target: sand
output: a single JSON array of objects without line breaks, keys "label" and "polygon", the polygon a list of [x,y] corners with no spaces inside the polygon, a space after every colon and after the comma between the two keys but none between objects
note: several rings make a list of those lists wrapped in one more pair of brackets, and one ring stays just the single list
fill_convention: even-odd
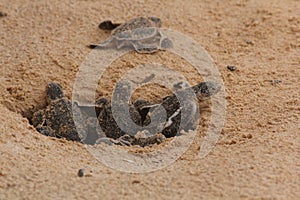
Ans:
[{"label": "sand", "polygon": [[[0,4],[0,10],[8,15],[0,18],[0,63],[1,68],[0,87],[0,199],[180,199],[298,199],[300,195],[300,102],[299,98],[300,66],[300,5],[298,0],[285,0],[195,1],[165,1],[161,2],[140,0],[128,1],[115,0],[111,1],[40,1],[18,0],[14,1],[2,0]],[[157,16],[163,20],[163,27],[178,31],[192,38],[207,51],[214,61],[224,83],[227,104],[225,123],[215,148],[204,158],[199,158],[198,154],[210,116],[210,102],[204,114],[202,125],[189,149],[172,164],[154,172],[137,174],[121,172],[105,166],[91,155],[84,144],[43,136],[34,129],[27,118],[35,111],[45,106],[45,88],[47,83],[51,81],[59,82],[65,90],[66,96],[71,98],[73,85],[80,66],[90,52],[86,45],[99,42],[109,37],[109,33],[99,30],[97,26],[101,21],[109,19],[119,23],[137,16]],[[154,55],[140,55],[129,53],[111,65],[107,74],[114,78],[104,77],[98,95],[109,96],[117,80],[136,63],[154,60],[162,62],[183,73],[193,85],[202,79],[184,60],[168,52],[160,52]],[[136,93],[136,98],[146,94],[148,99],[156,100],[169,92],[157,87],[147,87]],[[85,175],[78,178],[77,173],[80,168],[85,168]],[[238,69],[233,72],[227,69],[227,65],[234,65]]]}]

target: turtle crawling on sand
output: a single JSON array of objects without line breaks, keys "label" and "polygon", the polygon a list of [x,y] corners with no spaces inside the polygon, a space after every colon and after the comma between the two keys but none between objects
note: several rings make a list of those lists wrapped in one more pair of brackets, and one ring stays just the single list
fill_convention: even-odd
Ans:
[{"label": "turtle crawling on sand", "polygon": [[[207,82],[202,82],[196,85],[191,87],[187,87],[184,83],[181,82],[175,85],[175,87],[179,87],[177,90],[177,96],[175,94],[168,96],[164,98],[162,104],[161,102],[162,107],[166,110],[167,118],[162,131],[162,134],[167,137],[173,137],[180,133],[181,130],[187,131],[196,128],[196,123],[200,116],[197,104],[198,104],[198,101],[202,101],[209,98],[220,90],[220,85],[211,81]],[[153,108],[153,111],[151,111],[146,115],[161,115],[159,110]],[[147,106],[144,107],[147,109]]]},{"label": "turtle crawling on sand", "polygon": [[89,45],[90,48],[96,48],[98,49],[111,47],[119,49],[127,47],[133,49],[139,53],[152,53],[172,47],[172,41],[161,33],[160,29],[161,25],[161,20],[156,17],[138,17],[122,24],[115,24],[108,20],[103,22],[99,26],[99,28],[105,30],[112,30],[111,37],[103,42],[97,45]]}]

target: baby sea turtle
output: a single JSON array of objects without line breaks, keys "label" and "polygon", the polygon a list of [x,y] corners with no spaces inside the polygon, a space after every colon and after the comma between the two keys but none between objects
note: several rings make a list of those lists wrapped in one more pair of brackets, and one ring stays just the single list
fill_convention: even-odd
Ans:
[{"label": "baby sea turtle", "polygon": [[[154,130],[158,127],[162,130],[162,134],[166,137],[173,137],[178,134],[182,130],[189,131],[187,130],[192,130],[196,127],[196,123],[199,118],[199,111],[197,105],[198,101],[202,101],[207,99],[218,92],[220,89],[220,85],[214,82],[209,81],[207,82],[202,82],[192,87],[188,87],[185,83],[181,82],[174,85],[177,95],[175,94],[168,96],[164,98],[162,104],[153,104],[141,106],[138,110],[145,120],[143,121],[143,125],[146,126],[145,128],[150,131]],[[150,123],[153,118],[158,120],[160,124],[153,124],[152,127]],[[165,117],[163,112],[167,112]],[[148,123],[151,126],[147,127]],[[163,110],[160,108],[163,107]]]},{"label": "baby sea turtle", "polygon": [[128,48],[132,48],[139,53],[153,53],[159,50],[163,50],[172,47],[172,41],[161,33],[160,29],[161,25],[161,20],[156,17],[139,17],[131,20],[122,24],[115,24],[110,21],[106,21],[102,22],[99,26],[100,29],[108,30],[112,30],[111,37],[98,45],[89,45],[90,48],[102,48],[113,47],[119,49],[126,47]]},{"label": "baby sea turtle", "polygon": [[[62,88],[60,84],[54,82],[50,82],[47,86],[46,93],[47,107],[34,113],[32,119],[33,126],[41,133],[47,136],[49,136],[61,138],[65,138],[69,140],[76,141],[81,141],[81,138],[78,133],[75,125],[73,119],[73,112],[79,117],[81,117],[81,113],[77,110],[72,109],[72,104],[64,95]],[[77,128],[82,129],[85,127],[82,125],[78,125]]]},{"label": "baby sea turtle", "polygon": [[[167,117],[162,133],[164,135],[167,137],[173,137],[178,134],[182,130],[186,131],[194,129],[196,127],[196,123],[199,118],[199,111],[197,108],[198,101],[202,101],[209,98],[220,90],[221,86],[215,82],[210,81],[206,82],[202,82],[190,88],[186,88],[185,84],[181,82],[174,86],[181,86],[177,91],[178,96],[181,97],[180,102],[175,94],[165,97],[161,104],[166,111]],[[148,113],[148,115],[160,115],[159,111],[155,109],[153,111]],[[189,93],[185,91],[190,90]]]},{"label": "baby sea turtle", "polygon": [[138,109],[135,104],[128,104],[128,102],[130,95],[131,86],[129,82],[125,80],[120,80],[115,88],[113,98],[113,105],[111,102],[107,102],[107,103],[104,107],[100,113],[98,117],[99,123],[106,136],[115,139],[119,138],[125,134],[134,135],[138,131],[143,129],[136,130],[136,127],[142,127],[142,118]]},{"label": "baby sea turtle", "polygon": [[[106,106],[99,115],[98,118],[100,126],[105,135],[110,138],[116,139],[126,134],[126,132],[119,127],[116,121],[113,116],[112,108],[110,104],[107,104]],[[129,109],[130,117],[133,121],[136,124],[141,126],[142,124],[141,118],[139,113],[133,105],[129,105]],[[121,118],[124,116],[118,116]]]}]

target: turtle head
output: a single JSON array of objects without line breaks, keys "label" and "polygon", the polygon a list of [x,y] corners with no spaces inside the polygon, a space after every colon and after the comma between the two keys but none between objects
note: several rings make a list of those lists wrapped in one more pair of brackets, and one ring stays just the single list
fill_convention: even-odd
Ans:
[{"label": "turtle head", "polygon": [[146,118],[148,113],[149,113],[151,107],[151,103],[148,101],[143,99],[139,99],[135,101],[133,105],[134,105],[134,106],[137,110],[139,113],[141,117],[142,123],[144,122]]},{"label": "turtle head", "polygon": [[205,100],[209,98],[211,96],[215,94],[220,91],[221,87],[221,85],[215,82],[209,81],[207,82],[202,82],[195,86],[193,86],[193,88],[198,99],[201,100]]},{"label": "turtle head", "polygon": [[165,37],[161,39],[160,44],[160,48],[163,50],[169,49],[173,47],[173,43],[172,40],[166,37]]},{"label": "turtle head", "polygon": [[149,21],[150,19],[152,21],[154,26],[157,27],[161,27],[161,19],[156,17],[149,17]]},{"label": "turtle head", "polygon": [[95,105],[96,115],[98,116],[103,109],[106,109],[104,108],[110,104],[110,103],[109,99],[108,99],[104,97],[101,98],[97,100],[96,99]]},{"label": "turtle head", "polygon": [[98,99],[98,101],[97,99],[95,103],[97,107],[102,108],[103,108],[107,105],[109,104],[109,99],[104,97],[101,98]]},{"label": "turtle head", "polygon": [[46,98],[48,103],[54,100],[59,99],[65,96],[64,95],[62,88],[60,84],[54,82],[50,82],[47,86],[46,91]]}]

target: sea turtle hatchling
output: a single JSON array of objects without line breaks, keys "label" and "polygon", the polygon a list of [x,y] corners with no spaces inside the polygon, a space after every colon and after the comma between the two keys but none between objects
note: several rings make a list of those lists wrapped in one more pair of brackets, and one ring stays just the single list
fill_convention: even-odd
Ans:
[{"label": "sea turtle hatchling", "polygon": [[[176,90],[176,94],[171,95],[164,98],[161,104],[153,104],[145,105],[141,106],[138,110],[143,118],[144,119],[143,124],[148,131],[154,130],[159,126],[163,135],[168,138],[176,136],[182,130],[188,131],[194,129],[199,118],[199,111],[197,105],[198,101],[202,101],[208,99],[213,95],[220,91],[221,86],[217,82],[208,81],[206,82],[201,82],[193,87],[188,87],[186,83],[181,82],[174,85],[174,89]],[[152,118],[157,119],[161,118],[160,123],[153,126],[150,123]],[[162,110],[158,107],[163,107],[166,113],[166,117],[163,115]],[[164,122],[163,119],[167,119]],[[147,127],[148,123],[150,126]]]},{"label": "sea turtle hatchling", "polygon": [[[174,86],[181,87],[177,91],[178,96],[181,96],[180,102],[175,94],[168,96],[163,99],[162,105],[166,111],[167,115],[167,119],[164,125],[163,132],[161,133],[167,137],[173,137],[178,134],[182,130],[188,131],[194,129],[198,120],[200,116],[200,113],[197,105],[198,101],[203,101],[209,99],[213,95],[220,91],[221,86],[217,82],[208,81],[206,82],[201,82],[198,84],[189,88],[184,87],[182,86],[186,84],[181,82]],[[156,109],[154,109],[147,114],[149,115],[160,115],[160,111],[156,111]],[[185,91],[190,90],[190,93]]]},{"label": "sea turtle hatchling", "polygon": [[73,120],[73,114],[78,116],[78,118],[82,117],[80,111],[75,109],[72,109],[72,105],[70,101],[64,95],[62,88],[60,84],[54,82],[50,82],[47,86],[46,93],[47,106],[45,109],[39,110],[33,114],[32,121],[34,127],[41,133],[47,136],[49,136],[61,138],[65,138],[69,140],[76,141],[81,141],[82,136],[81,138],[76,130],[78,129],[84,129],[84,125],[82,124],[77,125],[77,128],[76,127]]},{"label": "sea turtle hatchling", "polygon": [[108,30],[112,30],[110,38],[101,43],[97,45],[89,45],[90,48],[104,48],[113,47],[119,49],[126,47],[128,48],[132,48],[139,53],[153,53],[159,50],[164,50],[172,47],[172,42],[169,38],[162,34],[159,28],[161,27],[161,20],[156,17],[139,17],[131,20],[122,24],[115,24],[110,21],[106,21],[102,22],[99,26],[100,29]]}]

